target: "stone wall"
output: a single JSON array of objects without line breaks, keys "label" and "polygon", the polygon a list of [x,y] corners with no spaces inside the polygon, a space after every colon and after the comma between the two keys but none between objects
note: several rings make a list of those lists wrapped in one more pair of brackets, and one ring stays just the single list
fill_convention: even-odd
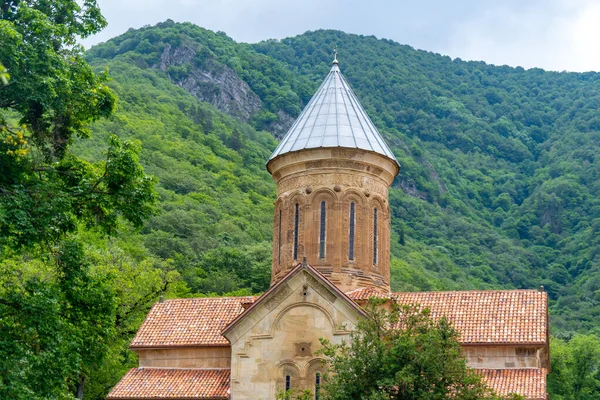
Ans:
[{"label": "stone wall", "polygon": [[[272,284],[276,283],[305,257],[309,263],[326,276],[344,292],[363,287],[375,287],[389,292],[390,232],[390,214],[388,200],[388,188],[398,170],[397,164],[383,156],[358,149],[320,148],[285,154],[271,161],[268,167],[277,183],[278,198],[275,204],[272,276]],[[354,238],[353,255],[350,251],[350,210],[354,203]],[[325,206],[324,252],[321,251],[321,228],[322,202]],[[296,212],[298,212],[298,231],[296,239]],[[377,221],[375,232],[375,217]]]},{"label": "stone wall", "polygon": [[153,349],[139,349],[135,350],[139,357],[139,367],[185,368],[229,368],[231,364],[231,351],[230,347],[198,347],[194,348],[175,348]]},{"label": "stone wall", "polygon": [[348,303],[342,300],[332,290],[306,271],[302,271],[291,278],[248,313],[241,321],[225,334],[232,344],[231,381],[231,400],[241,400],[274,399],[277,392],[285,388],[286,376],[290,377],[290,389],[310,389],[314,393],[316,374],[322,370],[321,361],[316,351],[321,347],[319,339],[324,338],[336,343],[349,339],[350,331],[354,329],[360,315],[358,311]]},{"label": "stone wall", "polygon": [[543,347],[523,347],[501,346],[492,346],[464,346],[463,351],[469,367],[481,369],[482,368],[500,369],[523,368],[541,368],[545,367],[543,364]]}]

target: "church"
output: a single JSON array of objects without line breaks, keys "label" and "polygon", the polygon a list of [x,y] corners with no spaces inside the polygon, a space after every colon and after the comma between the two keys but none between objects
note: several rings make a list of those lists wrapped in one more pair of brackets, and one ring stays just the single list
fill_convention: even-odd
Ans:
[{"label": "church", "polygon": [[366,317],[363,307],[369,298],[376,297],[429,308],[433,318],[447,317],[459,333],[464,355],[469,366],[481,373],[488,385],[500,394],[518,393],[528,400],[547,400],[546,376],[549,371],[549,331],[547,294],[542,290],[506,290],[393,293],[390,287],[390,212],[388,190],[400,167],[393,154],[369,118],[340,71],[336,57],[328,75],[267,162],[267,168],[277,185],[274,216],[271,287],[261,296],[175,299],[157,302],[152,308],[130,345],[139,357],[139,367],[131,369],[107,396],[111,400],[165,399],[240,400],[273,400],[279,390],[310,389],[317,397],[323,366],[317,352],[322,337],[335,344],[347,340],[359,320]]}]

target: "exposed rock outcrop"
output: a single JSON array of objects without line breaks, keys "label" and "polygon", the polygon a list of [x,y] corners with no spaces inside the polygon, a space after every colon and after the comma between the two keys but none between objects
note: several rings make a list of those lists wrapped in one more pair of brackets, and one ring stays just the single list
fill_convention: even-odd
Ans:
[{"label": "exposed rock outcrop", "polygon": [[172,81],[186,90],[200,100],[211,104],[221,111],[244,121],[249,121],[253,114],[260,110],[262,106],[261,100],[239,76],[229,67],[211,58],[207,58],[199,65],[194,61],[197,51],[192,45],[183,44],[177,48],[167,45],[161,56],[160,69],[168,73],[171,66],[188,66],[186,73],[175,76],[169,75]]},{"label": "exposed rock outcrop", "polygon": [[284,111],[280,109],[276,114],[278,119],[269,124],[266,128],[266,130],[272,133],[274,137],[278,139],[282,139],[285,134],[292,126],[296,119]]}]

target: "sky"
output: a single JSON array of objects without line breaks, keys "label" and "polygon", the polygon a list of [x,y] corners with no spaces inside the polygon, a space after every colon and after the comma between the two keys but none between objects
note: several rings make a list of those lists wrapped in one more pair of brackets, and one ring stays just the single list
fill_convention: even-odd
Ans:
[{"label": "sky", "polygon": [[541,68],[557,71],[600,71],[600,0],[360,0],[105,0],[97,0],[109,25],[104,31],[83,41],[85,47],[107,40],[132,28],[155,24],[170,19],[179,22],[191,22],[208,29],[224,32],[236,41],[252,43],[267,39],[279,39],[304,33],[309,30],[331,29],[388,39],[417,48],[467,60],[482,60],[491,64]]}]

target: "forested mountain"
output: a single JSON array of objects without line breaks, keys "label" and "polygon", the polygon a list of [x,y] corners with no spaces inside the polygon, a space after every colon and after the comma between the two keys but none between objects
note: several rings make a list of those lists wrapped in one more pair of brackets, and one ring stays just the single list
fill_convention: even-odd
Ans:
[{"label": "forested mountain", "polygon": [[[391,41],[333,31],[316,31],[279,41],[273,40],[251,45],[236,43],[222,33],[214,33],[189,24],[167,23],[132,31],[89,50],[87,59],[98,68],[109,67],[121,109],[112,121],[95,125],[96,138],[109,131],[142,139],[142,160],[159,181],[163,212],[147,223],[142,233],[146,245],[159,257],[181,260],[179,269],[185,270],[208,250],[228,246],[230,250],[270,240],[271,205],[274,187],[264,169],[264,162],[275,143],[260,130],[269,129],[277,135],[296,116],[329,69],[334,45],[339,47],[341,69],[403,166],[390,194],[393,217],[393,285],[395,290],[428,290],[482,288],[538,288],[541,284],[550,293],[554,332],[595,329],[600,309],[596,292],[600,283],[600,166],[595,159],[600,149],[600,73],[559,73],[466,62],[404,46]],[[235,92],[235,85],[248,88],[259,99],[251,115],[230,120],[191,97],[209,100]],[[220,293],[237,285],[212,288]],[[230,83],[221,77],[231,70]],[[218,99],[211,102],[227,112]],[[238,97],[236,102],[252,102]]]},{"label": "forested mountain", "polygon": [[[264,165],[278,140],[306,104],[330,68],[334,46],[338,45],[340,68],[402,166],[390,192],[392,216],[392,289],[398,291],[545,287],[550,296],[552,334],[568,339],[576,333],[599,333],[600,324],[600,73],[558,73],[468,62],[414,49],[391,41],[333,31],[310,32],[291,38],[249,44],[237,43],[221,32],[215,33],[196,26],[168,21],[129,32],[87,50],[86,59],[96,72],[108,71],[108,85],[117,97],[115,113],[91,124],[91,138],[75,139],[74,153],[91,163],[105,158],[112,134],[137,149],[146,173],[156,177],[157,203],[153,214],[139,230],[124,220],[111,238],[83,224],[76,231],[92,275],[114,299],[109,327],[103,334],[103,355],[85,365],[85,398],[101,399],[135,361],[126,346],[152,304],[161,295],[171,297],[259,293],[269,288],[274,184]],[[0,272],[10,271],[11,290],[2,289],[25,305],[33,322],[36,308],[56,303],[53,293],[29,296],[56,278],[39,253],[4,251]],[[30,354],[32,375],[36,365],[67,365],[71,348],[63,346],[68,333],[56,336],[62,321],[48,321],[57,325],[55,330],[36,331],[34,340],[63,348],[42,362]],[[567,371],[572,363],[567,343],[555,340],[558,371]],[[571,342],[575,348],[600,348],[595,335]],[[563,375],[550,379],[551,391],[559,393],[565,379]]]}]

